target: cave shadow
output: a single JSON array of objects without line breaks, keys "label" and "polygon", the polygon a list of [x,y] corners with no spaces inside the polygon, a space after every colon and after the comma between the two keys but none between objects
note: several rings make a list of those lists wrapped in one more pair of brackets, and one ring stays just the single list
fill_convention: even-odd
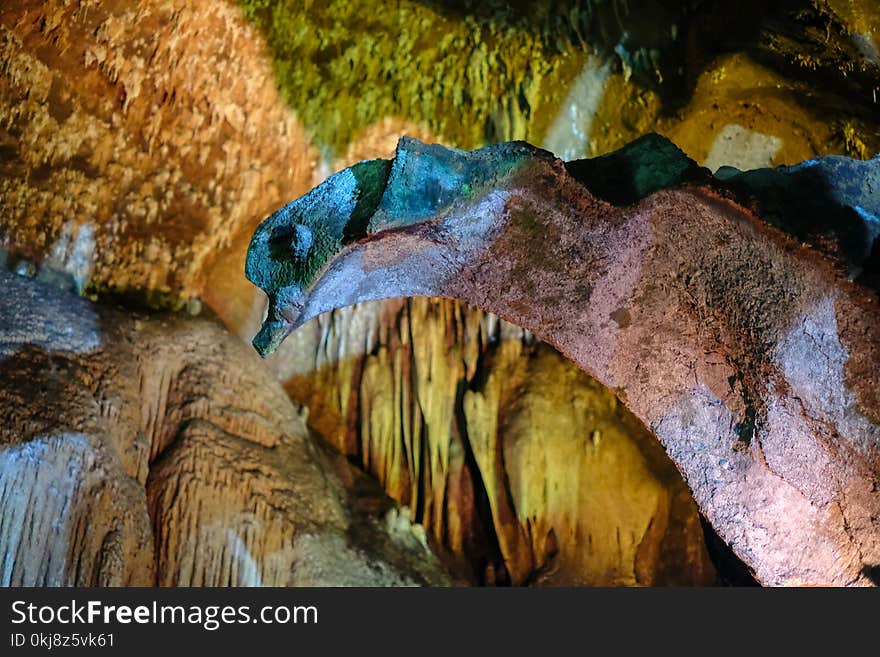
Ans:
[{"label": "cave shadow", "polygon": [[861,571],[862,575],[868,579],[876,586],[880,586],[880,563],[875,565],[865,565]]},{"label": "cave shadow", "polygon": [[880,194],[871,194],[870,188],[880,182],[880,158],[864,162],[836,157],[812,159],[795,166],[741,172],[724,166],[716,174],[719,188],[731,194],[738,203],[750,209],[762,219],[803,243],[810,244],[840,264],[852,279],[880,293]]},{"label": "cave shadow", "polygon": [[701,512],[699,516],[703,530],[708,554],[716,569],[720,586],[743,587],[760,587],[761,585],[755,578],[750,568],[739,558],[726,541],[722,539]]}]

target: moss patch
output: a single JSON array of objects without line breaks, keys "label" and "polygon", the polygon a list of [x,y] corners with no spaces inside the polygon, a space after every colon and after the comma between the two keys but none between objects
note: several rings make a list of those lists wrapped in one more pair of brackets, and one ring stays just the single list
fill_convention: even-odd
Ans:
[{"label": "moss patch", "polygon": [[401,116],[426,126],[447,144],[471,149],[489,142],[522,139],[538,142],[584,60],[587,48],[576,27],[589,21],[589,8],[536,6],[533,12],[514,15],[530,19],[530,30],[499,7],[475,13],[462,13],[408,0],[386,7],[367,0],[337,0],[319,4],[311,2],[240,0],[246,14],[260,26],[274,55],[277,79],[285,97],[330,157],[342,153],[358,131],[386,116]]}]

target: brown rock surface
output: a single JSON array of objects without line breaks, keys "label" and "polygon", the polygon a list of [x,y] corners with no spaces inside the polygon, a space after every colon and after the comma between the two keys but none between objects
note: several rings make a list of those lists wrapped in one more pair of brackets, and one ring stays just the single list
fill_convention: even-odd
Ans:
[{"label": "brown rock surface", "polygon": [[[295,117],[279,99],[271,66],[258,35],[231,2],[142,0],[132,3],[12,1],[0,10],[0,245],[38,262],[48,257],[99,289],[174,299],[202,293],[232,320],[244,313],[241,272],[241,262],[219,261],[219,271],[211,274],[214,256],[290,194],[307,190],[316,157]],[[235,276],[225,275],[224,267],[235,268]]]},{"label": "brown rock surface", "polygon": [[304,412],[293,406],[252,351],[213,322],[164,317],[150,319],[104,308],[40,283],[3,272],[0,302],[0,555],[0,583],[7,585],[359,585],[443,584],[449,580],[414,528],[394,520],[393,505],[344,463],[319,447],[305,427]]},{"label": "brown rock surface", "polygon": [[[244,250],[256,221],[289,197],[309,188],[317,155],[291,112],[281,103],[261,40],[232,3],[141,1],[132,5],[13,1],[1,9],[0,135],[2,139],[0,237],[15,253],[68,271],[81,283],[160,301],[197,294],[233,328],[246,336],[260,316],[261,294],[242,277]],[[362,382],[346,373],[366,356],[353,352],[351,361],[299,377],[321,387],[295,397],[316,404],[314,428],[324,428],[341,410],[331,406],[342,390],[352,390],[350,412],[370,411],[364,422],[350,418],[344,433],[373,424],[364,434],[378,460],[395,460],[380,451],[397,443],[400,424],[387,421],[397,412],[386,390],[412,386],[384,362],[372,363],[370,378]],[[495,533],[491,512],[480,518],[468,496],[470,470],[458,463],[459,484],[438,469],[423,494],[461,499],[464,521],[449,512],[414,511],[417,520],[432,517],[428,534],[446,542],[456,555],[486,559],[485,535]],[[150,514],[176,522],[186,520],[196,506],[175,507],[174,488],[163,485],[158,473],[186,471],[207,444],[230,460],[237,443],[200,419],[183,423],[181,444],[159,458],[150,469]],[[435,376],[442,370],[448,387],[459,388],[476,376],[476,360],[465,370],[460,362],[431,353],[447,343],[431,303],[419,300],[383,311],[389,335],[414,307],[432,341],[420,342],[419,357],[432,359]],[[173,535],[159,553],[164,581],[214,581],[205,572],[226,572],[232,554],[213,538],[218,554],[205,553],[198,564]],[[390,155],[401,132],[429,137],[422,126],[389,116],[359,133],[334,167],[339,168],[358,159]],[[690,561],[675,574],[636,578],[634,548],[622,551],[609,572],[599,573],[599,560],[571,580],[591,583],[674,581],[678,576],[706,582],[701,565],[690,575]],[[427,413],[425,449],[444,451],[455,430],[455,413],[464,413],[460,394],[448,410]],[[541,539],[539,547],[524,547],[512,581],[529,581],[551,561]],[[393,480],[413,476],[398,460],[388,473],[369,465],[396,499],[410,503],[414,489]],[[633,546],[642,538],[655,501],[650,495],[632,516]],[[221,533],[244,522],[208,504],[212,531]],[[248,477],[238,493],[261,498],[265,488],[281,484],[270,477]],[[168,375],[162,363],[156,373],[146,366],[143,375],[157,404],[167,383],[152,378]],[[154,451],[173,438],[150,415],[148,443]],[[567,411],[567,436],[577,441],[592,432]],[[395,339],[386,344],[386,360],[412,358],[407,346]],[[521,348],[516,339],[497,361],[513,368]],[[203,483],[191,490],[195,501],[210,497],[219,482]],[[465,335],[457,333],[450,345],[477,358],[476,344],[456,345]],[[499,549],[479,570],[506,568]],[[467,316],[474,327],[481,315],[463,307],[446,311]],[[674,495],[654,474],[644,476],[665,496]],[[163,343],[157,350],[176,362],[179,348]],[[521,417],[516,426],[534,442],[540,421],[527,430]],[[197,389],[196,369],[188,366],[180,375]],[[601,531],[604,538],[615,537],[616,514]],[[704,562],[699,531],[687,538]],[[261,550],[277,550],[279,538],[264,537]],[[413,395],[409,412],[419,416],[423,399]],[[259,507],[250,523],[265,523],[266,508]],[[571,492],[567,498],[567,515],[580,503]],[[482,359],[483,375],[492,371],[491,359]],[[543,486],[538,478],[530,476],[528,490]],[[428,404],[445,392],[436,386]],[[569,543],[562,553],[573,555],[576,546]],[[330,442],[344,447],[337,431]],[[688,508],[691,530],[697,516]],[[471,431],[481,429],[471,417]],[[504,573],[490,576],[505,582]]]},{"label": "brown rock surface", "polygon": [[[719,193],[698,168],[692,173],[702,184],[649,192],[637,202],[616,206],[593,195],[587,187],[599,179],[575,179],[576,162],[565,166],[549,154],[522,144],[507,144],[468,156],[403,140],[366,236],[327,253],[314,279],[286,279],[263,330],[279,333],[331,308],[396,295],[448,296],[496,313],[544,338],[619,396],[630,410],[657,436],[686,479],[700,508],[718,532],[766,584],[870,584],[880,560],[880,408],[876,392],[880,383],[880,306],[875,292],[846,278],[844,270],[824,250],[801,244]],[[867,198],[871,192],[851,183],[855,171],[875,179],[877,162],[862,166],[835,159],[824,164],[827,185],[840,184],[850,199]],[[296,259],[300,252],[268,252],[258,232],[249,253],[249,274],[274,296],[276,280],[264,273],[277,265],[272,257]],[[295,208],[264,223],[259,230],[284,230],[283,222],[307,221]],[[497,454],[485,422],[483,444]],[[657,172],[669,164],[662,159],[642,170]],[[494,392],[466,401],[474,409]],[[450,191],[447,197],[426,192],[434,186]],[[622,189],[639,179],[622,175]],[[254,341],[258,349],[275,343]]]},{"label": "brown rock surface", "polygon": [[[649,433],[601,386],[526,331],[455,300],[415,298],[372,302],[334,311],[296,331],[269,362],[293,400],[309,408],[309,426],[374,477],[395,500],[409,507],[414,517],[472,580],[489,583],[611,585],[712,584],[717,577],[707,555],[697,510],[683,480]],[[388,119],[361,134],[334,168],[372,157],[391,157],[399,135],[423,133],[420,127]],[[262,315],[262,302],[239,331],[248,339],[255,333]],[[265,301],[262,292],[253,288],[258,301]]]},{"label": "brown rock surface", "polygon": [[[310,186],[316,155],[300,125],[276,92],[271,62],[257,31],[246,24],[234,2],[148,2],[110,3],[13,0],[0,7],[0,238],[15,252],[65,268],[83,282],[176,303],[178,298],[197,294],[234,330],[250,339],[262,314],[261,298],[241,275],[245,247],[257,219]],[[617,71],[584,98],[572,96],[581,118],[572,120],[565,87],[578,69],[603,64],[566,49],[564,75],[537,83],[533,49],[485,50],[513,82],[498,103],[496,138],[543,138],[544,125],[557,111],[584,140],[585,151],[596,155],[654,128],[668,134],[701,162],[731,123],[782,144],[772,162],[793,162],[822,152],[870,153],[877,129],[851,122],[850,98],[831,102],[831,113],[814,113],[826,79],[818,77],[796,85],[738,52],[708,65],[690,102],[668,117],[657,98]],[[420,408],[435,401],[424,393],[426,368],[401,367],[417,353],[432,363],[430,371],[460,391],[515,367],[513,361],[523,356],[532,364],[516,367],[555,371],[554,358],[529,355],[543,349],[529,345],[501,347],[457,344],[471,329],[459,331],[451,344],[442,338],[447,323],[433,302],[419,299],[403,305],[395,301],[378,310],[368,304],[351,313],[336,313],[321,325],[321,336],[303,333],[304,353],[289,356],[283,372],[299,372],[288,388],[298,400],[312,403],[311,426],[329,431],[333,442],[358,459],[362,444],[374,444],[369,470],[380,475],[378,463],[391,463],[380,476],[398,500],[406,500],[398,443],[414,441],[395,419],[401,414],[425,430],[423,444],[448,445],[466,411],[459,394],[451,416]],[[399,93],[390,104],[396,113],[368,126],[340,148],[333,168],[363,158],[390,155],[394,135],[404,132],[425,138],[437,124],[460,125],[460,115],[436,112],[426,117],[412,114],[420,94]],[[544,430],[544,419],[533,414],[527,432],[520,407],[550,399],[538,386],[526,386],[521,402],[503,407],[496,424],[499,445],[510,443],[509,426],[537,440]],[[339,88],[354,89],[358,107],[388,106],[361,96],[360,68],[346,74],[340,66],[337,75],[314,79],[294,104],[320,91],[332,99]],[[556,388],[552,411],[571,437],[592,435],[593,421],[569,410],[567,390]],[[439,78],[430,70],[405,80],[404,88],[443,85],[451,95],[469,96],[468,76]],[[854,11],[866,21],[874,20],[870,2],[833,2],[835,12]],[[343,62],[349,35],[336,26],[341,39],[324,44],[324,52]],[[441,483],[441,471],[427,485],[443,500],[464,484]],[[480,355],[474,369],[432,349]],[[520,90],[541,88],[540,103],[517,103]],[[528,548],[534,560],[516,558],[537,568],[546,563],[543,548]],[[630,582],[633,561],[627,553],[614,567]],[[481,425],[491,413],[469,419],[474,434],[492,433]],[[410,410],[401,412],[392,391],[407,391]],[[467,531],[446,526],[439,514],[435,526],[440,536]],[[530,491],[541,491],[545,481],[522,473]],[[445,316],[471,316],[473,310],[443,306]],[[854,33],[870,35],[876,23],[854,22]],[[364,55],[363,65],[382,68],[387,60]],[[590,383],[571,371],[577,390],[592,390]],[[334,358],[335,341],[346,343],[346,359]],[[419,325],[410,343],[400,326]],[[606,408],[601,390],[587,406]],[[494,527],[493,513],[483,513],[481,526]],[[375,428],[354,416],[368,410]],[[337,98],[328,111],[349,112]],[[370,340],[361,340],[362,325],[375,332]],[[591,95],[596,95],[599,109],[589,111]],[[370,378],[362,378],[364,363],[371,363]],[[471,319],[468,327],[496,321]],[[580,504],[570,492],[567,504]],[[397,20],[390,10],[382,20]]]}]

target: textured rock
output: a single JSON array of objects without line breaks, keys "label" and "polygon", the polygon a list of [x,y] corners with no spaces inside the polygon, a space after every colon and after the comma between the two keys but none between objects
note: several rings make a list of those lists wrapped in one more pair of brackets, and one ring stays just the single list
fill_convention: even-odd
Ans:
[{"label": "textured rock", "polygon": [[[880,148],[873,90],[879,87],[876,67],[847,44],[861,33],[867,53],[879,38],[876,3],[868,1],[823,3],[787,14],[783,4],[724,2],[693,5],[648,3],[557,3],[538,16],[531,5],[456,3],[457,10],[419,2],[401,2],[395,10],[363,20],[363,9],[357,2],[335,3],[332,23],[314,9],[290,2],[258,16],[275,59],[284,93],[323,146],[346,152],[345,163],[391,155],[386,143],[364,149],[360,135],[386,123],[402,125],[399,133],[462,147],[478,146],[491,139],[528,139],[567,157],[600,155],[652,130],[668,135],[694,159],[713,167],[726,163],[745,168],[771,164],[792,164],[815,156],[837,153],[866,157]],[[393,453],[372,459],[371,471],[379,475],[378,463],[401,461],[394,448],[412,434],[402,421],[379,422],[386,434],[368,430],[363,415],[410,419],[424,416],[419,395],[412,393],[412,369],[399,364],[412,360],[411,338],[457,354],[464,346],[438,338],[448,329],[445,317],[470,316],[467,307],[439,311],[431,300],[417,298],[404,305],[396,301],[362,304],[295,331],[273,362],[291,394],[311,408],[310,423],[360,463],[378,447],[364,447],[369,438]],[[456,418],[465,411],[457,401],[453,419],[444,425],[443,414],[420,426],[423,443],[449,444],[460,432]],[[434,357],[426,347],[415,351],[432,362],[432,377],[447,367],[460,374],[457,389],[472,386],[465,368],[452,357]],[[505,358],[480,356],[478,379],[488,378]],[[253,337],[264,307],[258,304],[241,335]],[[566,395],[560,393],[553,416],[571,417]],[[414,24],[420,33],[438,33],[438,39],[412,39]],[[545,424],[536,417],[530,433],[539,437]],[[523,72],[522,44],[530,44],[528,66]],[[409,499],[395,483],[387,489],[399,499]],[[589,422],[577,427],[578,436],[591,433]],[[840,84],[858,70],[858,84]],[[405,413],[395,410],[399,402],[413,406]],[[472,77],[473,63],[488,74]],[[729,134],[744,138],[726,145]],[[651,50],[660,55],[656,72]],[[482,43],[497,44],[485,53]],[[503,351],[514,359],[517,348]],[[372,363],[366,380],[364,363]],[[360,64],[349,68],[350,56]],[[502,337],[518,333],[506,328]],[[351,133],[356,146],[346,145]]]},{"label": "textured rock", "polygon": [[309,423],[317,432],[375,476],[392,497],[406,506],[469,579],[486,583],[581,584],[714,584],[696,509],[681,477],[644,428],[606,390],[525,331],[453,301],[414,298],[345,308],[323,316],[294,332],[269,361],[293,399],[310,407]]},{"label": "textured rock", "polygon": [[214,265],[214,256],[234,243],[238,232],[248,235],[257,221],[291,193],[309,188],[316,156],[295,117],[280,100],[260,38],[234,5],[222,2],[169,2],[149,0],[127,3],[11,1],[0,10],[0,245],[33,261],[54,260],[79,278],[79,285],[172,303],[200,294],[234,321],[250,308],[238,309],[235,293],[241,291],[240,262],[233,262],[234,277],[223,276],[230,257]]},{"label": "textured rock", "polygon": [[261,28],[271,52],[283,93],[320,145],[338,156],[360,130],[393,116],[422,125],[450,145],[469,149],[497,141],[525,139],[570,157],[602,154],[654,129],[665,133],[687,122],[673,139],[701,163],[713,137],[731,122],[794,142],[783,147],[781,163],[794,163],[815,154],[837,152],[856,154],[863,145],[880,148],[873,94],[880,86],[876,28],[880,14],[874,0],[801,0],[769,3],[756,0],[705,0],[695,4],[648,0],[625,2],[565,0],[549,3],[402,0],[377,12],[371,0],[334,0],[318,4],[286,1],[240,0],[248,15]]},{"label": "textured rock", "polygon": [[[545,338],[616,393],[658,437],[687,480],[701,509],[718,531],[765,583],[866,584],[880,558],[878,472],[880,465],[878,382],[880,309],[875,294],[845,279],[831,256],[794,241],[726,197],[709,173],[664,149],[653,163],[639,146],[620,157],[630,175],[611,169],[596,177],[597,162],[563,163],[525,144],[507,144],[467,154],[402,139],[386,180],[343,172],[265,221],[257,230],[248,257],[248,275],[270,294],[270,313],[254,346],[270,351],[290,329],[331,308],[372,299],[403,295],[450,296],[497,313]],[[288,237],[306,230],[325,237],[318,250]],[[872,224],[880,206],[870,191],[870,207],[849,207]],[[325,198],[326,220],[304,213]],[[849,189],[841,201],[853,204],[861,191]],[[605,199],[611,190],[627,205],[615,206]]]},{"label": "textured rock", "polygon": [[[403,133],[471,148],[493,140],[528,139],[573,156],[601,154],[653,129],[669,135],[699,162],[754,166],[756,153],[749,140],[712,156],[731,131],[781,142],[772,163],[791,164],[818,154],[843,153],[865,157],[880,147],[876,110],[878,15],[874,0],[816,1],[793,13],[783,3],[703,2],[694,4],[561,2],[539,7],[521,3],[404,1],[376,12],[373,2],[282,3],[242,0],[251,29],[233,3],[141,1],[129,4],[16,0],[0,6],[0,237],[12,252],[36,260],[42,277],[61,267],[91,293],[116,292],[155,304],[179,305],[195,294],[233,330],[250,340],[263,316],[264,300],[241,275],[247,243],[258,219],[326,173],[361,159],[391,156],[393,137]],[[412,340],[455,352],[475,350],[440,338],[448,316],[471,316],[472,310],[419,300],[364,305],[350,312],[340,312],[295,335],[300,349],[287,349],[276,364],[280,373],[299,372],[287,390],[311,405],[311,426],[331,429],[332,441],[360,462],[359,413],[392,418],[396,399],[384,389],[411,390],[410,369],[394,365],[413,358],[406,325],[420,326]],[[529,350],[515,345],[489,358],[497,344],[482,339],[477,374],[420,346],[416,353],[459,377],[456,389],[470,387]],[[439,413],[421,425],[425,442],[449,443],[463,409],[459,399],[448,424]],[[397,423],[378,423],[391,434],[369,433],[370,440],[391,447],[403,431]],[[560,393],[554,414],[570,418],[566,394]],[[362,379],[362,362],[375,360],[385,348],[368,381]],[[422,398],[410,393],[411,417],[419,417]],[[522,334],[505,326],[499,344]],[[542,432],[543,421],[532,419],[531,436]],[[582,436],[592,433],[588,422],[572,432]],[[495,324],[489,317],[468,324]]]},{"label": "textured rock", "polygon": [[7,585],[362,585],[448,583],[441,567],[418,535],[385,523],[394,506],[344,463],[318,446],[304,424],[304,412],[291,404],[281,388],[247,348],[217,325],[206,321],[138,317],[98,306],[43,284],[3,272],[0,305],[0,550],[0,582]]}]

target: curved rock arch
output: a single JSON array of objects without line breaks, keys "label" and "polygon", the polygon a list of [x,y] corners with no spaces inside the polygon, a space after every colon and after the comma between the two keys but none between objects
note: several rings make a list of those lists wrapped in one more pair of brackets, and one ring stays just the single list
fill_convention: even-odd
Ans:
[{"label": "curved rock arch", "polygon": [[880,163],[827,157],[790,168],[743,173],[728,169],[711,176],[661,137],[648,136],[609,156],[566,164],[525,143],[506,143],[467,153],[403,138],[392,161],[376,160],[348,167],[268,218],[256,231],[248,254],[247,276],[270,295],[269,314],[253,344],[262,354],[270,353],[291,330],[324,311],[362,301],[401,296],[437,296],[462,300],[532,331],[612,390],[655,435],[683,474],[703,514],[764,584],[872,584],[880,559],[880,306],[872,284],[878,256]]}]

